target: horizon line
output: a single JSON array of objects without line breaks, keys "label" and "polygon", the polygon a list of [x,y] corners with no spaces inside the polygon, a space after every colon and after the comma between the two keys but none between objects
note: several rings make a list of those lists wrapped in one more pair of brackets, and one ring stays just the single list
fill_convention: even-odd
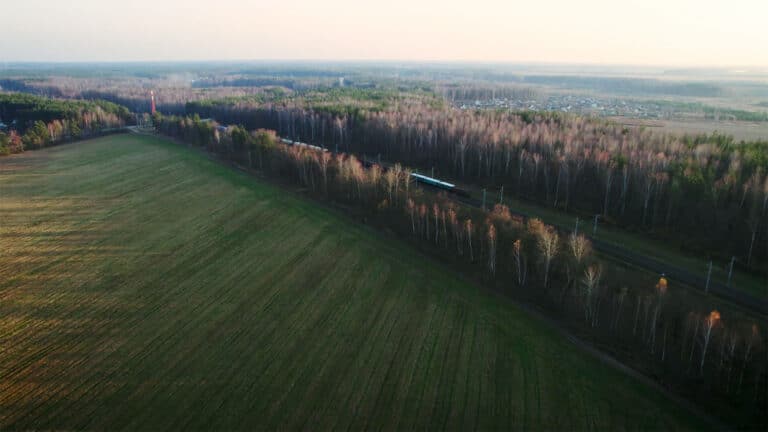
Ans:
[{"label": "horizon line", "polygon": [[216,63],[223,64],[246,63],[302,63],[315,64],[322,63],[355,64],[373,64],[378,63],[393,64],[438,65],[456,65],[460,64],[469,65],[498,66],[563,66],[586,67],[602,67],[617,68],[621,67],[655,69],[661,68],[674,69],[719,70],[738,72],[745,68],[747,73],[756,69],[762,72],[768,72],[768,65],[746,64],[723,65],[707,64],[688,65],[684,64],[663,64],[617,63],[552,61],[500,60],[454,59],[373,59],[367,58],[347,59],[343,58],[333,59],[309,58],[256,58],[252,59],[177,59],[169,60],[149,59],[127,60],[6,60],[0,61],[4,66],[15,65],[73,65],[96,64],[163,64],[186,63]]}]

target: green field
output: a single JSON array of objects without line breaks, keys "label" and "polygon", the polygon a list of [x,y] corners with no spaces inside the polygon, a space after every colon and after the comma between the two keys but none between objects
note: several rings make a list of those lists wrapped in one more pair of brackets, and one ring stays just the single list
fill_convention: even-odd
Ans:
[{"label": "green field", "polygon": [[733,136],[736,141],[753,141],[768,140],[768,122],[730,121],[718,121],[706,119],[700,119],[696,118],[692,119],[654,120],[646,121],[638,119],[611,118],[619,123],[635,126],[643,126],[653,131],[679,135],[686,134],[693,135],[718,133]]},{"label": "green field", "polygon": [[155,138],[124,134],[0,159],[0,429],[337,429],[628,429],[706,429],[706,424],[661,394],[585,354],[551,327],[508,302],[461,281],[451,271],[342,216],[205,159],[202,155]]}]

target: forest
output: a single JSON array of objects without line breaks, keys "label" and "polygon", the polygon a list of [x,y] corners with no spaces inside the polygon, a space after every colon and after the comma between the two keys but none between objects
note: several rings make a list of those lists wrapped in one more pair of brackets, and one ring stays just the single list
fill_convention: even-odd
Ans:
[{"label": "forest", "polygon": [[127,123],[134,122],[134,116],[127,108],[105,101],[79,101],[45,98],[26,94],[16,93],[4,94],[0,93],[0,120],[10,125],[7,133],[0,130],[0,154],[20,153],[26,149],[37,149],[63,142],[92,136],[113,129],[122,127]]},{"label": "forest", "polygon": [[486,286],[518,300],[533,304],[565,323],[576,333],[658,380],[743,426],[753,426],[761,421],[768,382],[764,359],[766,355],[764,322],[723,303],[670,284],[666,278],[652,276],[596,257],[587,238],[575,232],[565,235],[535,219],[526,220],[511,215],[507,207],[500,205],[486,211],[460,205],[445,195],[421,189],[410,181],[411,168],[396,163],[392,169],[365,163],[353,155],[280,144],[276,131],[264,129],[249,130],[240,126],[220,127],[214,122],[193,117],[180,117],[157,114],[153,119],[159,132],[217,155],[243,168],[257,171],[279,182],[297,185],[315,199],[336,204],[370,224],[394,231],[420,249],[450,263]]},{"label": "forest", "polygon": [[768,254],[768,142],[735,142],[731,137],[718,134],[679,136],[626,127],[598,119],[555,113],[455,110],[410,93],[410,97],[390,97],[385,102],[366,100],[355,102],[330,95],[326,99],[293,97],[289,100],[260,102],[244,100],[224,102],[188,102],[187,113],[213,118],[224,124],[242,124],[249,129],[266,128],[276,130],[279,135],[358,155],[368,155],[426,170],[434,169],[439,175],[479,187],[504,188],[520,198],[588,218],[598,213],[606,223],[649,234],[661,240],[679,244],[682,249],[726,263],[734,255],[740,268],[764,276]]}]

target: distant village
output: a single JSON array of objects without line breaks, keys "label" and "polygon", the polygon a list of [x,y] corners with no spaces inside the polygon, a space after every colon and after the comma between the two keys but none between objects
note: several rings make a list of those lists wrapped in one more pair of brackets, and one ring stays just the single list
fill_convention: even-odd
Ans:
[{"label": "distant village", "polygon": [[620,116],[639,118],[668,118],[675,113],[673,109],[658,103],[627,100],[601,98],[592,96],[562,94],[564,95],[549,95],[534,99],[510,98],[497,98],[484,100],[466,101],[454,101],[455,105],[461,109],[505,109],[535,111],[554,111],[579,114],[594,115],[603,117]]}]

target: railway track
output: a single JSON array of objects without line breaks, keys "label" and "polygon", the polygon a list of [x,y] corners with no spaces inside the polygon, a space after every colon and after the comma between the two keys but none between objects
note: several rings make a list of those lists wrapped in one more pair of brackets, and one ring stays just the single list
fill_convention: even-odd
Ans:
[{"label": "railway track", "polygon": [[[724,283],[711,280],[707,289],[707,280],[700,275],[650,256],[639,254],[619,245],[586,235],[592,243],[594,249],[599,253],[610,259],[658,274],[664,274],[667,278],[678,282],[700,291],[714,295],[764,317],[768,315],[768,299],[761,298],[728,286]],[[448,197],[454,201],[471,207],[482,208],[482,201],[462,194],[449,193]],[[387,170],[395,165],[379,159],[369,159],[363,155],[360,160],[367,166],[375,163]],[[553,226],[562,234],[569,235],[572,228],[554,224],[548,224]],[[509,208],[511,214],[527,219],[535,216]],[[444,190],[426,183],[419,182],[422,186],[438,190]],[[287,145],[292,141],[280,138],[280,142]],[[299,143],[305,145],[309,144]]]},{"label": "railway track", "polygon": [[[700,275],[658,259],[634,252],[628,249],[607,241],[597,239],[585,234],[591,241],[594,249],[599,253],[610,259],[617,261],[658,274],[663,274],[668,278],[703,292],[707,292],[711,294],[763,316],[768,316],[768,299],[760,298],[728,286],[721,282],[710,280],[708,290],[706,278]],[[449,193],[448,197],[452,200],[467,206],[482,208],[483,204],[481,200],[458,194]],[[386,169],[392,167],[393,164],[363,157],[362,161],[366,164],[377,163]],[[533,215],[510,208],[510,213],[526,220],[533,217]],[[572,228],[548,223],[556,228],[561,234],[570,235]],[[444,190],[426,183],[420,183],[425,187],[432,188],[436,190]]]},{"label": "railway track", "polygon": [[[591,241],[594,249],[609,258],[659,274],[663,274],[668,278],[689,286],[702,292],[706,291],[706,278],[702,277],[683,268],[675,266],[655,258],[640,254],[612,243],[597,239],[585,234]],[[736,304],[751,311],[764,316],[768,315],[768,300],[760,298],[728,286],[722,283],[710,280],[708,292],[718,297]],[[452,200],[471,207],[482,208],[482,201],[470,197],[450,196]],[[566,227],[553,224],[548,224],[553,226],[562,234],[569,235],[572,231],[571,227]],[[510,209],[511,214],[527,219],[533,217],[532,215]]]}]

